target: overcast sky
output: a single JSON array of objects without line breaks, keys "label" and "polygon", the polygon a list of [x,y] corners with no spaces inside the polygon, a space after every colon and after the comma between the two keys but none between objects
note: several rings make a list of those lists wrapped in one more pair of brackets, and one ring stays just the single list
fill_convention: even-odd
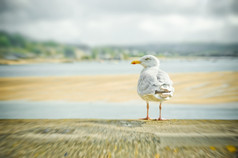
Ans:
[{"label": "overcast sky", "polygon": [[117,44],[121,45],[126,44],[141,44],[161,42],[224,42],[222,43],[238,42],[238,0],[0,0],[0,30],[12,32],[18,32],[38,40],[55,40],[60,42],[79,43],[79,42],[91,45],[96,45]]}]

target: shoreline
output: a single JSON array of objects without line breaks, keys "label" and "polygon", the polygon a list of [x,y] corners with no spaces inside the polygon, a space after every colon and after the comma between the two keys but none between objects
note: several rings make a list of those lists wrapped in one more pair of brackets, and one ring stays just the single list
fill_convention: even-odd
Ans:
[{"label": "shoreline", "polygon": [[[132,57],[127,60],[114,60],[116,59],[109,60],[97,59],[91,60],[73,59],[61,58],[63,59],[49,59],[45,58],[27,59],[18,59],[14,60],[0,59],[0,65],[17,65],[34,64],[53,63],[65,63],[84,62],[114,62],[129,61],[127,62],[140,58],[138,57]],[[213,61],[219,59],[232,59],[237,57],[227,56],[185,56],[187,57],[180,56],[175,56],[173,57],[158,57],[161,61],[172,60],[188,60],[190,61],[203,59],[204,60],[211,60]]]},{"label": "shoreline", "polygon": [[[73,76],[49,77],[0,77],[0,100],[20,100],[41,101],[60,100],[64,101],[95,102],[99,101],[106,102],[124,102],[142,100],[137,94],[136,88],[139,75],[131,74],[133,75],[95,75]],[[212,72],[204,73],[173,73],[169,75],[174,82],[175,92],[174,96],[166,103],[179,104],[214,104],[223,103],[238,102],[238,80],[237,82],[238,72]]]}]

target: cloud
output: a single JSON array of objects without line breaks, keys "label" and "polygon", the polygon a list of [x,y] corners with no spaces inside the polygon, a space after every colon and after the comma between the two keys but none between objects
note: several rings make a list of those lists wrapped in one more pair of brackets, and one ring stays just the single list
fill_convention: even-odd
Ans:
[{"label": "cloud", "polygon": [[49,1],[45,0],[0,0],[0,29],[12,32],[20,32],[36,39],[43,40],[51,39],[63,42],[69,42],[74,43],[83,42],[91,45],[110,44],[130,44],[156,42],[171,42],[192,41],[211,42],[209,41],[222,42],[238,42],[237,30],[238,26],[238,1],[234,0],[182,0],[178,1],[170,0],[132,0],[128,1],[124,0],[119,1],[113,0],[89,0],[85,1],[81,0],[73,0],[69,1],[63,0],[53,0]]}]

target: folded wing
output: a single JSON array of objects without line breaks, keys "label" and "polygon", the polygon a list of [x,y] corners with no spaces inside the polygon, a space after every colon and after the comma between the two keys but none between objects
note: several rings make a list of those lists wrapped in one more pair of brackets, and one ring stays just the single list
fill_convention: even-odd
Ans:
[{"label": "folded wing", "polygon": [[159,70],[155,72],[157,73],[146,72],[142,73],[139,80],[138,85],[138,94],[142,96],[150,94],[153,95],[159,99],[162,99],[167,100],[171,97],[173,96],[174,89],[172,85],[173,84],[167,73],[161,70]]},{"label": "folded wing", "polygon": [[158,84],[158,86],[159,84],[158,89],[155,90],[155,94],[156,94],[160,95],[158,96],[164,99],[168,99],[173,96],[174,90],[173,86],[173,82],[172,81],[167,73],[161,70],[159,70],[156,77],[157,77]]}]

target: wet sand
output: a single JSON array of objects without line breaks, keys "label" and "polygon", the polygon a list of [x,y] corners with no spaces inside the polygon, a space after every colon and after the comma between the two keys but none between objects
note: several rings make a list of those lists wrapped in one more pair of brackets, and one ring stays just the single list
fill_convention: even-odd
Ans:
[{"label": "wet sand", "polygon": [[[139,75],[96,75],[94,76],[81,76],[59,77],[24,77],[4,78],[0,78],[0,100],[23,100],[44,101],[55,100],[89,102],[97,101],[112,102],[123,102],[139,100],[140,99],[136,91],[137,82]],[[211,72],[207,73],[185,73],[169,74],[174,82],[175,92],[174,97],[167,103],[192,104],[211,104],[233,102],[238,102],[238,72]]]},{"label": "wet sand", "polygon": [[127,120],[81,120],[77,119],[73,120],[0,120],[0,157],[144,157],[174,157],[183,158],[190,157],[197,158],[204,157],[209,158],[214,157],[218,158],[225,157],[235,157],[238,155],[237,151],[238,143],[238,121],[206,120],[175,120],[157,121]]}]

